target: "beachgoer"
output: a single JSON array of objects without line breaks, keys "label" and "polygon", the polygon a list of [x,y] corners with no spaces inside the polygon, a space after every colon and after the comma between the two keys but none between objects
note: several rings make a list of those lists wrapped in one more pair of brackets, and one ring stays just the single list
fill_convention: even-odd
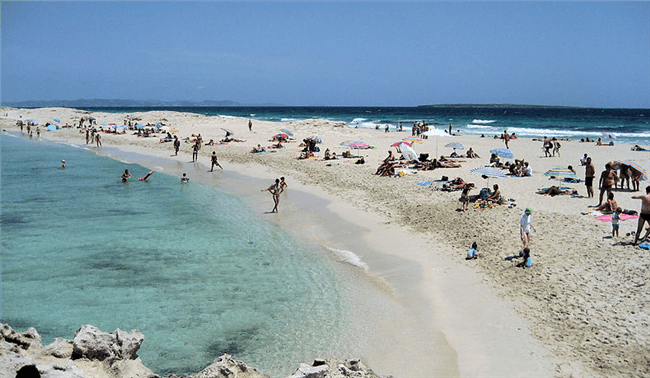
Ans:
[{"label": "beachgoer", "polygon": [[524,249],[529,247],[531,229],[536,232],[535,228],[532,224],[532,210],[529,208],[527,208],[521,218],[520,223],[520,232]]},{"label": "beachgoer", "polygon": [[199,143],[195,143],[193,146],[193,156],[192,154],[193,162],[194,162],[198,160],[198,152],[200,148],[200,144]]},{"label": "beachgoer", "polygon": [[448,132],[450,136],[454,135],[452,133],[452,123],[450,123],[449,126],[449,132]]},{"label": "beachgoer", "polygon": [[598,211],[600,211],[604,213],[611,213],[615,212],[618,207],[618,205],[615,199],[614,198],[614,193],[609,192],[607,201],[600,206],[595,209]]},{"label": "beachgoer", "polygon": [[544,194],[545,196],[552,195],[550,196],[561,195],[572,195],[577,194],[577,190],[575,189],[569,189],[563,190],[556,186],[551,186],[551,187],[541,192],[540,193],[540,194]]},{"label": "beachgoer", "polygon": [[612,237],[618,237],[619,235],[620,215],[622,212],[622,210],[619,206],[614,213],[612,215]]},{"label": "beachgoer", "polygon": [[385,133],[388,133],[389,131],[389,124],[386,124],[385,129]]},{"label": "beachgoer", "polygon": [[61,168],[64,169],[66,168],[66,164],[65,160],[62,160]]},{"label": "beachgoer", "polygon": [[545,136],[543,140],[543,148],[545,153],[545,157],[551,157],[551,149],[553,146],[552,142]]},{"label": "beachgoer", "polygon": [[127,182],[128,178],[132,177],[127,168],[124,173],[121,176],[122,182]]},{"label": "beachgoer", "polygon": [[40,138],[40,129],[38,126],[36,129],[37,134],[37,138]]},{"label": "beachgoer", "polygon": [[559,149],[560,150],[561,145],[557,139],[557,138],[554,137],[552,140],[553,149],[552,151],[552,155],[554,158],[556,151],[558,155],[558,157],[561,157],[560,153]]},{"label": "beachgoer", "polygon": [[396,159],[392,151],[393,150],[388,150],[388,155],[384,160],[383,162],[386,163],[393,161],[397,160]]},{"label": "beachgoer", "polygon": [[248,124],[249,132],[252,132],[252,120],[249,119]]},{"label": "beachgoer", "polygon": [[174,146],[175,155],[177,155],[180,147],[180,141],[176,135],[174,137],[173,148]]},{"label": "beachgoer", "polygon": [[218,163],[218,159],[215,151],[214,150],[211,156],[211,171],[212,173],[215,165],[222,169],[223,171],[223,167]]},{"label": "beachgoer", "polygon": [[90,130],[88,129],[86,129],[85,137],[86,139],[86,144],[89,144],[90,140]]},{"label": "beachgoer", "polygon": [[504,132],[502,136],[504,140],[506,148],[507,150],[509,147],[510,136],[507,131],[508,130],[504,130]]},{"label": "beachgoer", "polygon": [[189,177],[187,177],[186,173],[183,173],[181,178],[181,182],[184,183],[186,183],[190,181]]},{"label": "beachgoer", "polygon": [[577,173],[575,169],[570,165],[566,168],[574,174],[577,175]]},{"label": "beachgoer", "polygon": [[581,165],[583,166],[587,165],[588,154],[587,156],[586,152],[583,157],[583,158],[580,159]]},{"label": "beachgoer", "polygon": [[532,265],[532,261],[530,255],[530,249],[527,247],[525,247],[522,252],[522,255],[523,261],[517,264],[518,265],[515,266],[524,268],[533,266]]},{"label": "beachgoer", "polygon": [[97,133],[95,137],[96,145],[98,148],[102,146],[101,138],[99,133]]},{"label": "beachgoer", "polygon": [[591,157],[587,157],[586,161],[585,172],[585,183],[587,191],[588,197],[588,198],[592,198],[594,197],[593,186],[593,181],[595,177],[595,168],[592,162],[592,161]]},{"label": "beachgoer", "polygon": [[280,180],[280,185],[279,185],[282,192],[288,187],[288,186],[285,180],[285,177],[281,177]]},{"label": "beachgoer", "polygon": [[643,175],[641,172],[635,169],[630,169],[631,171],[631,175],[632,181],[633,191],[639,191],[640,184],[639,182]]},{"label": "beachgoer", "polygon": [[599,190],[600,188],[599,202],[598,206],[602,205],[603,197],[606,191],[609,197],[610,192],[611,194],[611,189],[614,183],[618,182],[618,177],[612,169],[611,165],[608,162],[605,166],[606,169],[601,174],[599,181]]},{"label": "beachgoer", "polygon": [[601,146],[603,145],[602,141],[603,140],[599,137],[596,143],[596,146]]},{"label": "beachgoer", "polygon": [[493,186],[494,192],[487,197],[486,196],[485,201],[494,203],[498,203],[502,201],[501,195],[498,184],[494,184]]},{"label": "beachgoer", "polygon": [[627,189],[630,190],[630,170],[629,166],[622,164],[620,166],[620,182],[621,188],[622,190],[625,182],[627,185]]},{"label": "beachgoer", "polygon": [[144,177],[140,177],[139,180],[142,181],[147,181],[147,180],[154,172],[155,171],[151,171],[147,173]]},{"label": "beachgoer", "polygon": [[[631,149],[634,151],[646,151],[646,149],[641,147],[642,146],[636,145]],[[22,125],[21,127],[21,132],[22,130]]]},{"label": "beachgoer", "polygon": [[635,237],[633,244],[637,245],[640,235],[643,229],[644,223],[647,221],[650,225],[650,185],[646,187],[646,195],[632,196],[631,199],[639,199],[642,201],[641,210],[639,216],[638,225]]},{"label": "beachgoer", "polygon": [[273,196],[274,203],[274,207],[271,212],[273,213],[278,212],[278,206],[280,199],[280,194],[282,190],[280,186],[280,180],[276,179],[274,184],[273,184],[269,187],[266,189],[261,190],[270,192]]},{"label": "beachgoer", "polygon": [[471,247],[468,251],[467,253],[466,260],[478,259],[478,249],[476,241],[475,243],[474,241]]},{"label": "beachgoer", "polygon": [[464,187],[460,197],[458,201],[461,201],[463,205],[462,207],[462,211],[467,211],[469,202],[470,201],[469,194],[470,190],[473,189],[474,185],[473,183],[467,183]]},{"label": "beachgoer", "polygon": [[521,174],[523,176],[531,176],[533,175],[533,171],[531,166],[530,166],[528,162],[523,162],[524,165],[522,169]]}]

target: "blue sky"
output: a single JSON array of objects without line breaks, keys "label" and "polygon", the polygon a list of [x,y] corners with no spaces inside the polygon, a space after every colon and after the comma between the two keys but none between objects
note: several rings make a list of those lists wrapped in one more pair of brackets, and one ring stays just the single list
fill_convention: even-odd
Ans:
[{"label": "blue sky", "polygon": [[183,100],[230,100],[246,104],[273,103],[288,105],[344,105],[401,106],[460,103],[501,103],[650,108],[650,2],[361,2],[357,3],[267,2],[42,2],[13,1],[1,3],[1,101],[44,100],[70,100],[88,98]]}]

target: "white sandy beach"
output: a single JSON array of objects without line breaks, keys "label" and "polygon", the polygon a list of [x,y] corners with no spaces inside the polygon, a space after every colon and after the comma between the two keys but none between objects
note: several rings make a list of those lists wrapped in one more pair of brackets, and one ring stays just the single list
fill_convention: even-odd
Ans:
[{"label": "white sandy beach", "polygon": [[[142,123],[163,121],[178,130],[180,139],[201,133],[204,141],[223,139],[222,127],[230,129],[245,142],[201,147],[198,166],[191,163],[191,143],[182,143],[178,158],[173,156],[172,143],[159,143],[159,137],[142,138],[131,134],[102,134],[103,149],[115,148],[121,151],[182,162],[166,173],[177,174],[183,170],[205,184],[219,183],[225,172],[206,173],[212,151],[216,151],[226,172],[235,172],[270,182],[277,177],[286,176],[291,191],[305,192],[325,199],[328,211],[366,231],[358,235],[336,236],[336,226],[314,225],[325,229],[322,245],[355,252],[368,267],[369,279],[388,284],[396,300],[414,321],[393,328],[371,340],[363,359],[379,373],[414,377],[443,376],[480,377],[650,376],[650,337],[645,279],[650,271],[650,259],[642,249],[624,244],[633,240],[627,233],[636,230],[637,219],[622,221],[619,239],[611,239],[611,224],[584,214],[599,202],[596,182],[596,199],[586,198],[584,183],[563,183],[542,175],[551,168],[573,166],[584,180],[584,169],[578,161],[586,153],[593,159],[598,177],[605,164],[614,159],[629,159],[646,168],[650,167],[650,152],[634,152],[625,144],[603,147],[572,141],[562,142],[561,157],[545,158],[540,142],[516,138],[509,144],[516,157],[529,161],[534,170],[534,177],[490,179],[490,185],[497,183],[505,197],[515,199],[516,207],[501,206],[460,212],[459,192],[442,192],[416,183],[460,176],[482,188],[487,182],[469,170],[487,164],[490,149],[505,147],[502,140],[474,136],[432,137],[414,146],[418,153],[448,156],[452,149],[442,147],[453,140],[474,149],[482,158],[465,160],[460,168],[421,171],[396,178],[373,175],[392,144],[411,133],[355,129],[339,123],[315,120],[281,123],[253,122],[253,132],[248,132],[248,119],[217,117],[167,111],[128,114]],[[45,132],[43,125],[54,118],[71,125],[88,112],[65,108],[31,109],[1,108],[3,129],[17,131],[16,120],[32,118],[40,123],[42,138],[85,145],[84,135],[76,128]],[[326,147],[340,155],[349,148],[339,145],[346,140],[362,140],[377,149],[352,151],[365,157],[366,165],[356,165],[353,160],[297,160],[300,140],[313,134],[322,138],[320,158]],[[520,252],[519,218],[526,207],[533,208],[533,223],[537,230],[531,239],[532,268],[525,269],[514,267],[520,259],[504,259]],[[248,152],[256,145],[271,146],[270,137],[286,127],[293,131],[297,141],[271,153],[255,154]],[[280,203],[280,214],[269,218],[290,229],[302,219],[300,204],[287,199]],[[536,194],[537,189],[553,185],[575,187],[581,196],[545,196]],[[639,211],[640,201],[631,199],[635,193],[624,190],[614,192],[620,207]],[[97,122],[122,123],[127,114],[92,113]],[[273,207],[269,194],[264,194],[249,203],[263,213]],[[465,261],[466,250],[476,240],[480,255],[479,260]],[[400,348],[413,356],[411,360],[390,358]],[[355,237],[370,248],[355,250]],[[438,352],[444,357],[434,360],[427,354]],[[648,183],[641,181],[641,193]]]}]

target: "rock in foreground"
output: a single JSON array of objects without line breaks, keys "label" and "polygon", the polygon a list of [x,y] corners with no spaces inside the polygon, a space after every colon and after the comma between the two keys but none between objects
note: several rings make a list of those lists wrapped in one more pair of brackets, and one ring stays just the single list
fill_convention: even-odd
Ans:
[{"label": "rock in foreground", "polygon": [[[42,347],[40,336],[33,327],[22,333],[17,332],[7,325],[1,324],[0,329],[0,378],[30,378],[35,377],[56,378],[160,378],[144,365],[136,353],[144,340],[144,335],[135,329],[128,333],[118,329],[111,333],[106,333],[91,325],[84,325],[77,330],[73,340],[57,339],[50,345]],[[342,378],[346,377],[365,378],[391,378],[378,375],[357,360],[338,361],[317,359],[310,365],[301,363],[295,373],[286,378]],[[269,378],[269,376],[234,359],[230,355],[224,354],[203,370],[191,378]],[[182,375],[170,375],[169,378],[190,378]]]}]

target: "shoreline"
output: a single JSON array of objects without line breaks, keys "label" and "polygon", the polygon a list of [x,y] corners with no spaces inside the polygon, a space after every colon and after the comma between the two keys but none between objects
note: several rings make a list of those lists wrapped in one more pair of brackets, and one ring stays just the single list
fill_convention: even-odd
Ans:
[{"label": "shoreline", "polygon": [[[206,161],[209,150],[216,149],[228,170],[238,164],[237,171],[262,171],[262,179],[284,175],[293,189],[298,181],[312,194],[331,199],[329,209],[353,224],[362,224],[370,230],[365,238],[372,247],[415,263],[423,273],[415,293],[409,293],[409,280],[402,280],[393,267],[381,265],[381,259],[371,253],[360,257],[371,266],[371,271],[383,276],[402,298],[422,315],[422,323],[432,324],[442,332],[457,355],[460,376],[492,375],[561,376],[570,374],[617,375],[645,371],[642,363],[648,337],[641,324],[646,314],[644,310],[624,316],[647,300],[647,294],[635,290],[620,269],[640,278],[649,271],[648,263],[639,252],[630,247],[614,245],[600,236],[609,233],[609,225],[581,215],[580,211],[588,211],[594,200],[564,196],[553,198],[534,194],[535,188],[554,184],[541,174],[547,169],[577,162],[583,151],[594,157],[598,171],[610,155],[629,153],[629,146],[599,147],[568,142],[564,143],[563,158],[540,158],[537,142],[521,139],[511,142],[513,151],[527,157],[535,168],[534,178],[496,179],[507,197],[516,197],[517,208],[499,208],[458,213],[457,193],[434,192],[414,184],[446,175],[450,177],[460,176],[482,184],[483,180],[467,172],[480,162],[469,159],[462,168],[421,172],[398,179],[371,176],[377,164],[385,154],[385,149],[364,151],[366,166],[355,166],[343,161],[332,162],[336,171],[317,161],[295,161],[297,150],[293,144],[278,153],[259,156],[247,153],[247,149],[266,139],[261,135],[252,135],[244,146],[215,146],[201,151],[200,160]],[[373,130],[339,129],[326,121],[304,121],[278,125],[267,122],[256,123],[256,128],[270,135],[285,124],[295,129],[298,136],[316,132],[330,139],[356,137],[375,141],[374,145],[387,146],[397,133],[383,135]],[[518,269],[502,259],[518,251],[517,220],[524,207],[533,207],[539,235],[533,235],[535,267],[527,270]],[[184,118],[168,112],[167,117],[185,134],[200,132],[208,138],[222,125],[243,131],[246,120],[197,116],[205,125],[183,125]],[[103,139],[106,145],[123,150],[155,155],[169,153],[171,145],[159,146],[149,141],[126,135]],[[486,161],[486,148],[502,147],[502,141],[468,136],[452,138],[473,147]],[[478,239],[482,258],[477,261],[464,262],[464,252],[473,239]],[[639,205],[624,192],[616,192],[620,207],[636,209]],[[81,135],[59,132],[45,133],[47,139],[82,139]],[[604,299],[594,303],[589,298],[608,298],[622,288],[628,291],[628,298]],[[621,235],[631,226],[631,222],[622,222]],[[371,361],[372,366],[383,373],[381,365]],[[562,230],[574,230],[576,234],[566,235]],[[23,114],[29,111],[19,109],[12,112]],[[572,185],[584,193],[584,186]],[[613,312],[612,303],[616,303],[618,312]],[[612,338],[617,331],[624,337]],[[2,125],[15,131],[15,125]],[[613,263],[619,269],[608,270]],[[423,297],[426,304],[417,303]]]}]

